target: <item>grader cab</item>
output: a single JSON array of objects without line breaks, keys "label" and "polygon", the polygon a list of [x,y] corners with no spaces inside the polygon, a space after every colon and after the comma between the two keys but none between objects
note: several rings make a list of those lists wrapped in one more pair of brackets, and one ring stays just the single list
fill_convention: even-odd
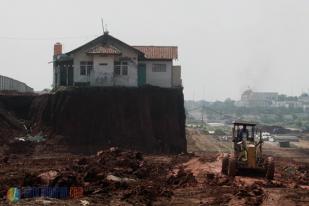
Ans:
[{"label": "grader cab", "polygon": [[233,123],[232,135],[233,141],[234,153],[225,155],[222,161],[222,173],[227,175],[233,177],[239,174],[244,170],[249,171],[252,173],[263,173],[267,179],[273,179],[275,167],[274,162],[272,157],[264,158],[262,151],[262,147],[263,143],[261,131],[257,133],[256,124],[254,123],[246,122],[242,122],[238,121]]}]

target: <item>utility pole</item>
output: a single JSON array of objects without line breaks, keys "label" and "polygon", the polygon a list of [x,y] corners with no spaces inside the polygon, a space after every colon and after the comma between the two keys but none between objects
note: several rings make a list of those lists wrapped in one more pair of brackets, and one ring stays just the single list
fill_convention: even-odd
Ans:
[{"label": "utility pole", "polygon": [[205,106],[203,102],[202,109],[202,119],[201,117],[202,128],[204,125],[204,114]]}]

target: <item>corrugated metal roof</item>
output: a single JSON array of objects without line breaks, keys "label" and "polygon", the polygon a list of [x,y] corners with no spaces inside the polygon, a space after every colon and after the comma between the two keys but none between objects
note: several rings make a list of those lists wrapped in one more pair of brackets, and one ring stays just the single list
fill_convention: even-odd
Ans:
[{"label": "corrugated metal roof", "polygon": [[116,55],[121,54],[120,50],[119,50],[116,48],[109,45],[99,45],[94,47],[90,49],[89,49],[87,53],[90,54],[103,54]]},{"label": "corrugated metal roof", "polygon": [[139,50],[140,51],[145,54],[145,58],[150,59],[163,59],[167,60],[174,59],[178,59],[178,48],[175,46],[133,46],[134,48]]}]

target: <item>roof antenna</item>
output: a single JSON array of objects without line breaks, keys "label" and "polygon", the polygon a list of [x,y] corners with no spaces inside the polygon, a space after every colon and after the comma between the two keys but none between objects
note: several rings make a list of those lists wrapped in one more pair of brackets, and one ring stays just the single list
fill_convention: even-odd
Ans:
[{"label": "roof antenna", "polygon": [[103,34],[105,34],[104,23],[103,22],[103,18],[101,18],[101,24],[103,32]]},{"label": "roof antenna", "polygon": [[105,28],[106,28],[104,32],[105,33],[109,34],[107,33],[109,33],[108,29],[108,25],[106,24],[105,23]]},{"label": "roof antenna", "polygon": [[104,27],[104,25],[103,18],[101,18],[102,29],[103,31],[103,35],[108,35],[109,33],[107,28],[107,24],[106,23]]}]

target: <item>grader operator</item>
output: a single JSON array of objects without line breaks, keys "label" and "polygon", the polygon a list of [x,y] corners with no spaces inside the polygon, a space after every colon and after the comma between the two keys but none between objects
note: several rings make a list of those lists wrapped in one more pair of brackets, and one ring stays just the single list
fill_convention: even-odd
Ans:
[{"label": "grader operator", "polygon": [[273,179],[274,175],[275,167],[274,162],[272,157],[265,158],[262,153],[262,143],[263,145],[261,130],[259,135],[257,135],[256,125],[255,123],[243,122],[238,121],[233,123],[232,135],[233,141],[234,153],[232,154],[225,155],[222,161],[222,173],[227,175],[233,177],[243,170],[248,170],[254,173],[259,171],[263,173],[267,179]]}]

